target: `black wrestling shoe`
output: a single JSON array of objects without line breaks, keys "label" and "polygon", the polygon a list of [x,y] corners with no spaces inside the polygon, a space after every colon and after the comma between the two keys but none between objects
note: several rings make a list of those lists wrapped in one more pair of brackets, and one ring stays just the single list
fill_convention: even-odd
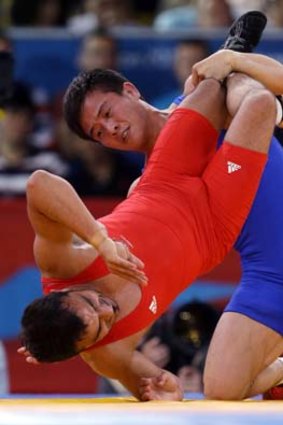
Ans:
[{"label": "black wrestling shoe", "polygon": [[241,16],[236,20],[234,22],[230,28],[228,36],[221,48],[235,51],[248,53],[253,51],[259,42],[263,31],[265,27],[267,22],[267,18],[262,12],[256,11],[249,11]]}]

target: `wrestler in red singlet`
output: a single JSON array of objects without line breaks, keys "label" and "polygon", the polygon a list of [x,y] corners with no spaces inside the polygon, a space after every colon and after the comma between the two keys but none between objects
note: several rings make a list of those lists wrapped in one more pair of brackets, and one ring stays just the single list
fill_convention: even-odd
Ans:
[{"label": "wrestler in red singlet", "polygon": [[[224,257],[235,241],[243,225],[251,207],[267,158],[264,154],[238,147],[227,142],[215,153],[218,134],[206,118],[195,111],[179,108],[172,115],[159,137],[142,178],[130,197],[116,207],[112,213],[100,219],[107,229],[110,236],[118,239],[122,236],[129,240],[133,246],[133,251],[145,264],[145,271],[149,279],[149,285],[143,289],[140,303],[129,315],[116,322],[108,334],[100,341],[89,348],[101,346],[124,338],[146,328],[160,316],[180,293],[184,289],[200,275],[205,273],[222,261]],[[46,293],[52,289],[90,281],[108,273],[100,259],[71,280],[43,279]],[[235,172],[231,172],[231,163],[234,167]]]}]

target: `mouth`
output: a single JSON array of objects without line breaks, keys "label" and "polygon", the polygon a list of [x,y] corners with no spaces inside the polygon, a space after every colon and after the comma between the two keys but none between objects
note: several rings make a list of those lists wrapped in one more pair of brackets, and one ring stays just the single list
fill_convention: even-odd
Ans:
[{"label": "mouth", "polygon": [[129,128],[128,126],[122,133],[122,138],[123,142],[126,142],[128,138]]}]

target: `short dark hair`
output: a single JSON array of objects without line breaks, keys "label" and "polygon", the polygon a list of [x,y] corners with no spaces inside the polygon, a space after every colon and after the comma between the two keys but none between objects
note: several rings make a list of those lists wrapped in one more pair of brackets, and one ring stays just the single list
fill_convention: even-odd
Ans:
[{"label": "short dark hair", "polygon": [[99,90],[103,92],[114,92],[121,95],[123,90],[123,84],[128,81],[123,75],[113,70],[107,69],[94,69],[94,70],[82,72],[76,77],[72,81],[67,90],[64,97],[63,108],[64,117],[70,129],[80,137],[80,138],[94,141],[89,135],[85,133],[80,123],[82,106],[87,94],[95,90]]},{"label": "short dark hair", "polygon": [[74,313],[66,306],[66,298],[69,292],[53,292],[46,296],[34,300],[24,311],[21,323],[22,327],[21,339],[23,344],[31,354],[34,357],[39,361],[49,363],[66,359],[74,356],[78,354],[78,350],[76,344],[82,337],[85,331],[86,327],[85,323]]}]

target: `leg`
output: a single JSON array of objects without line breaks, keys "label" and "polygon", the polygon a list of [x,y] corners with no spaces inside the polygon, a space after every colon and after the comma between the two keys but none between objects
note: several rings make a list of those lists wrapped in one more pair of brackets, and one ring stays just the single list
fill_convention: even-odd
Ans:
[{"label": "leg", "polygon": [[226,91],[222,85],[216,80],[212,79],[208,79],[201,82],[195,90],[188,96],[183,100],[180,106],[186,108],[193,110],[204,116],[212,125],[217,131],[223,130],[224,123],[226,119],[227,111],[225,107],[225,101]]},{"label": "leg", "polygon": [[[239,233],[250,210],[257,188],[263,168],[254,169],[264,152],[268,151],[275,120],[275,102],[271,94],[260,86],[255,90],[249,90],[242,101],[235,102],[235,116],[225,138],[230,142],[225,142],[204,174],[204,178],[209,189],[211,207],[215,218],[215,227],[220,238],[227,250],[231,247]],[[204,377],[204,391],[207,397],[219,399],[241,399],[251,394],[251,385],[260,372],[280,355],[282,351],[282,339],[280,335],[263,325],[241,314],[230,312],[224,313],[217,327],[208,353]],[[227,175],[227,160],[234,162],[241,167],[237,171]],[[231,103],[236,94],[236,85],[231,88]],[[219,159],[219,168],[214,167]],[[221,170],[221,164],[226,170]]]},{"label": "leg", "polygon": [[[263,325],[239,313],[225,312],[222,316],[217,326],[208,352],[204,374],[204,392],[206,397],[211,399],[232,400],[239,400],[263,392],[280,381],[283,375],[283,365],[277,362],[273,363],[283,351],[283,340],[282,336]],[[265,366],[273,364],[268,367]]]},{"label": "leg", "polygon": [[[263,236],[258,238],[251,233],[247,248],[250,253],[241,254],[243,262],[243,276],[231,299],[226,307],[223,315],[217,326],[207,359],[205,380],[206,386],[206,393],[209,398],[238,399],[249,397],[264,392],[281,381],[283,374],[283,363],[276,358],[283,353],[283,315],[282,311],[283,293],[281,266],[269,256],[271,250],[271,241]],[[252,230],[258,232],[263,223],[258,221],[258,228]],[[226,345],[225,358],[221,351]],[[282,233],[278,227],[278,239]],[[275,257],[281,258],[279,250]],[[219,385],[215,384],[219,379]],[[275,246],[277,236],[274,240]],[[251,246],[256,248],[251,250]]]},{"label": "leg", "polygon": [[172,179],[172,173],[179,177],[184,174],[192,176],[200,176],[209,161],[215,152],[218,135],[218,130],[222,128],[223,122],[226,117],[225,98],[225,91],[217,81],[212,80],[206,80],[199,84],[195,91],[184,100],[180,106],[171,116],[159,136],[154,149],[147,166],[147,174],[151,173],[151,180],[155,173],[165,172],[169,172]]},{"label": "leg", "polygon": [[226,135],[226,140],[233,144],[264,153],[268,152],[269,147],[274,128],[276,115],[275,97],[259,83],[249,77],[242,74],[232,74],[227,80],[227,97],[226,101],[228,112],[233,118]]},{"label": "leg", "polygon": [[[257,90],[249,90],[243,100],[239,103],[234,117],[226,135],[226,140],[207,167],[203,175],[203,180],[207,188],[210,206],[213,214],[215,237],[219,245],[224,251],[218,253],[220,262],[235,242],[249,213],[257,191],[267,158],[266,153],[269,147],[274,126],[275,118],[275,99],[271,93],[259,86]],[[233,87],[233,94],[236,94],[236,87]],[[230,168],[232,163],[235,168]]]},{"label": "leg", "polygon": [[283,360],[281,356],[275,360],[260,373],[255,379],[251,387],[249,392],[248,397],[251,397],[265,392],[271,388],[275,386],[281,382],[283,378]]}]

